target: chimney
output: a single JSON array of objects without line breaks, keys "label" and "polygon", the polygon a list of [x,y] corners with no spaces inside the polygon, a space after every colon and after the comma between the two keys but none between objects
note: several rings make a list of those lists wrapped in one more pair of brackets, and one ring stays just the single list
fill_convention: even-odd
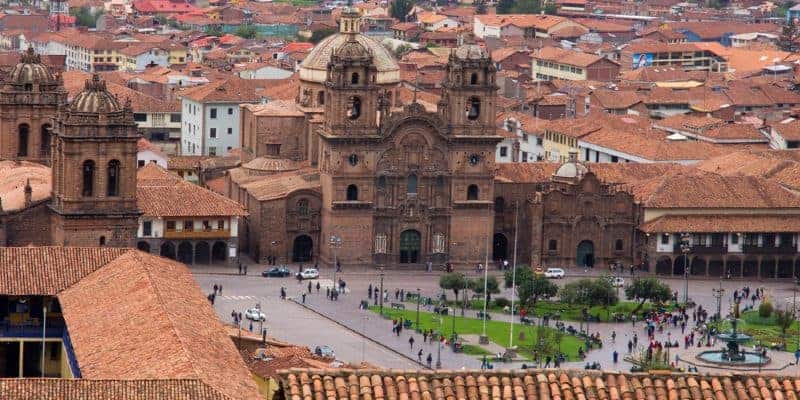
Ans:
[{"label": "chimney", "polygon": [[32,202],[32,189],[30,185],[30,179],[26,180],[26,185],[24,189],[24,206],[27,208]]}]

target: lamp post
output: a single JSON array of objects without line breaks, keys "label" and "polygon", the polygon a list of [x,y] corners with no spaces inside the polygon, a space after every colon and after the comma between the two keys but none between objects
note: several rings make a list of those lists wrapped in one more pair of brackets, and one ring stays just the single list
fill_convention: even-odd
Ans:
[{"label": "lamp post", "polygon": [[420,307],[421,299],[420,288],[417,288],[417,298],[416,317],[416,321],[415,325],[417,333],[421,332],[420,325],[419,326],[420,314]]},{"label": "lamp post", "polygon": [[[379,296],[380,294],[379,309],[379,313],[382,317],[383,316],[383,312],[384,290],[383,286],[384,276],[384,272],[383,267],[379,267],[380,285],[380,291]],[[418,319],[420,317],[417,317],[417,321]]]},{"label": "lamp post", "polygon": [[716,318],[717,321],[721,320],[721,300],[723,296],[725,291],[722,287],[722,278],[720,278],[719,286],[718,290],[717,288],[712,288],[713,293],[713,297],[715,297],[717,301],[717,305]]},{"label": "lamp post", "polygon": [[330,246],[333,250],[334,255],[333,282],[333,287],[335,291],[338,287],[336,283],[336,272],[338,268],[338,253],[337,249],[341,247],[342,243],[342,238],[336,235],[331,235],[329,241]]},{"label": "lamp post", "polygon": [[442,364],[441,363],[441,340],[443,329],[443,318],[440,313],[439,319],[440,325],[439,334],[437,338],[437,357],[436,366],[435,364],[436,369],[441,369]]},{"label": "lamp post", "polygon": [[684,296],[683,300],[684,308],[688,303],[688,279],[689,273],[688,254],[691,250],[691,246],[690,242],[691,236],[689,233],[681,233],[680,249],[684,257],[684,269],[683,273],[684,277]]},{"label": "lamp post", "polygon": [[483,321],[482,333],[479,339],[479,344],[489,344],[489,340],[486,331],[487,304],[487,295],[488,287],[487,289],[488,277],[488,265],[489,243],[490,239],[487,234],[485,254],[484,273],[484,288],[483,292],[484,296],[483,303],[483,313],[482,317]]},{"label": "lamp post", "polygon": [[513,340],[515,309],[515,301],[514,303],[516,281],[515,283],[516,275],[517,250],[518,234],[518,224],[519,204],[516,200],[514,204],[515,208],[514,231],[514,245],[512,261],[512,276],[511,305],[510,310],[511,316],[511,320],[509,336],[509,348],[514,349]]}]

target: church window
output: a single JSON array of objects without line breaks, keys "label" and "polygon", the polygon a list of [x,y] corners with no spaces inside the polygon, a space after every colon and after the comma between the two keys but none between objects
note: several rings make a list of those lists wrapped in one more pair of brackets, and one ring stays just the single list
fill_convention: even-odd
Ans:
[{"label": "church window", "polygon": [[303,199],[298,202],[298,215],[301,216],[307,216],[309,212],[309,204],[308,200],[304,199]]},{"label": "church window", "polygon": [[359,159],[357,154],[351,154],[348,158],[348,160],[351,166],[356,166],[358,163]]},{"label": "church window", "polygon": [[444,177],[442,176],[437,176],[436,179],[436,183],[437,187],[442,188],[444,187],[445,183]]},{"label": "church window", "polygon": [[479,190],[478,186],[474,184],[470,185],[469,186],[467,192],[467,200],[478,200]]},{"label": "church window", "polygon": [[473,73],[471,74],[470,83],[472,85],[477,85],[478,83],[478,77],[477,73]]},{"label": "church window", "polygon": [[351,84],[356,85],[359,83],[359,74],[355,72],[351,74]]},{"label": "church window", "polygon": [[557,251],[557,240],[553,239],[550,239],[548,243],[548,250],[551,251]]},{"label": "church window", "polygon": [[349,101],[350,105],[347,115],[349,119],[354,120],[358,119],[361,113],[361,101],[359,97],[355,96],[351,96]]},{"label": "church window", "polygon": [[29,83],[26,83],[24,86],[24,90],[29,92],[32,91],[33,91],[33,84]]},{"label": "church window", "polygon": [[18,127],[18,156],[23,157],[29,156],[28,155],[29,128],[29,125],[25,124],[20,124]]},{"label": "church window", "polygon": [[324,105],[325,103],[325,92],[323,91],[319,91],[317,95],[318,100],[317,101],[319,105]]},{"label": "church window", "polygon": [[350,185],[347,187],[346,194],[346,200],[349,201],[357,201],[358,199],[358,189],[356,185]]},{"label": "church window", "polygon": [[441,233],[435,233],[432,238],[432,253],[445,253],[445,235]]},{"label": "church window", "polygon": [[47,156],[50,154],[51,140],[51,134],[50,129],[51,129],[50,125],[46,124],[41,127],[40,140],[40,156]]},{"label": "church window", "polygon": [[480,115],[480,106],[481,108],[480,100],[476,97],[472,97],[469,101],[469,107],[468,111],[467,116],[469,120],[477,120]]},{"label": "church window", "polygon": [[615,242],[615,251],[622,251],[624,246],[623,245],[623,240],[621,239],[617,239]]},{"label": "church window", "polygon": [[494,206],[495,212],[499,214],[504,212],[505,205],[504,202],[504,198],[502,197],[496,197],[495,200]]},{"label": "church window", "polygon": [[386,254],[387,252],[387,235],[383,233],[381,233],[376,235],[375,240],[375,253],[378,254]]},{"label": "church window", "polygon": [[407,193],[410,194],[417,194],[418,178],[416,174],[412,174],[408,176],[407,189]]},{"label": "church window", "polygon": [[106,244],[106,240],[105,236],[101,236],[99,239],[99,244],[100,246],[104,246]]},{"label": "church window", "polygon": [[119,196],[120,192],[120,162],[117,160],[112,160],[108,163],[107,178],[107,196]]},{"label": "church window", "polygon": [[82,182],[82,194],[84,197],[93,196],[94,175],[95,165],[94,161],[90,160],[86,160],[82,166],[82,173],[83,177]]}]

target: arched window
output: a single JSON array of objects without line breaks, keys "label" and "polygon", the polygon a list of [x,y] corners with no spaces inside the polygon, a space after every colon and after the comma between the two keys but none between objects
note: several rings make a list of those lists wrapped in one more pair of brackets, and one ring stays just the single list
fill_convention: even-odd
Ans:
[{"label": "arched window", "polygon": [[477,185],[473,184],[468,186],[467,195],[467,200],[478,200],[479,193],[479,189]]},{"label": "arched window", "polygon": [[477,85],[478,83],[478,77],[477,73],[472,73],[470,79],[470,84],[473,85]]},{"label": "arched window", "polygon": [[351,84],[353,84],[355,85],[359,83],[359,74],[355,72],[351,74]]},{"label": "arched window", "polygon": [[106,244],[106,240],[105,236],[101,236],[99,239],[99,244],[100,246],[104,246]]},{"label": "arched window", "polygon": [[121,181],[120,172],[120,162],[117,160],[112,160],[108,163],[107,172],[107,196],[120,196],[120,179]]},{"label": "arched window", "polygon": [[33,84],[29,83],[26,83],[24,86],[24,90],[29,92],[33,91]]},{"label": "arched window", "polygon": [[95,166],[94,161],[90,160],[86,160],[82,166],[82,194],[85,198],[93,195],[94,174]]},{"label": "arched window", "polygon": [[550,239],[548,243],[548,250],[552,251],[556,251],[557,249],[557,240],[553,239]]},{"label": "arched window", "polygon": [[40,141],[40,156],[47,156],[50,154],[51,140],[51,126],[48,124],[46,124],[41,126]]},{"label": "arched window", "polygon": [[18,127],[18,157],[24,157],[28,156],[29,129],[29,125],[25,124],[20,124]]},{"label": "arched window", "polygon": [[445,181],[443,176],[440,175],[436,177],[436,186],[439,188],[443,188],[445,185]]},{"label": "arched window", "polygon": [[348,119],[355,120],[359,118],[361,111],[361,103],[360,98],[355,96],[350,96],[350,106],[348,112]]},{"label": "arched window", "polygon": [[386,177],[384,176],[380,176],[378,179],[377,186],[382,189],[386,187],[386,182],[387,184]]},{"label": "arched window", "polygon": [[325,103],[325,92],[323,91],[319,91],[317,97],[318,106],[319,105],[324,105]]},{"label": "arched window", "polygon": [[618,251],[622,251],[623,249],[623,240],[621,239],[617,239],[615,242],[615,250]]},{"label": "arched window", "polygon": [[412,174],[408,176],[407,189],[407,193],[412,194],[417,194],[418,179],[417,175],[413,174]]},{"label": "arched window", "polygon": [[467,116],[469,120],[477,120],[480,115],[480,106],[481,108],[480,100],[476,97],[472,97],[469,101],[469,107],[468,111]]},{"label": "arched window", "polygon": [[298,202],[298,215],[303,216],[307,216],[309,212],[309,204],[308,200],[304,199],[303,199]]},{"label": "arched window", "polygon": [[358,189],[356,185],[349,185],[347,188],[346,197],[347,201],[357,201],[358,199]]},{"label": "arched window", "polygon": [[504,208],[505,206],[503,197],[497,197],[495,200],[494,206],[495,212],[499,214],[504,212]]}]

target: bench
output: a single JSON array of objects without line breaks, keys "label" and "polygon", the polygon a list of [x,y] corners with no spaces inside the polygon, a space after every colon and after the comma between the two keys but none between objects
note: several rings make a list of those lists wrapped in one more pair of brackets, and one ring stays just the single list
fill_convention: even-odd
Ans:
[{"label": "bench", "polygon": [[401,310],[405,310],[405,305],[401,303],[391,303],[391,308]]},{"label": "bench", "polygon": [[[482,319],[484,317],[484,313],[482,311],[478,311],[480,312],[477,312],[477,318]],[[491,315],[488,313],[486,313],[486,319],[489,320],[491,319]]]}]

